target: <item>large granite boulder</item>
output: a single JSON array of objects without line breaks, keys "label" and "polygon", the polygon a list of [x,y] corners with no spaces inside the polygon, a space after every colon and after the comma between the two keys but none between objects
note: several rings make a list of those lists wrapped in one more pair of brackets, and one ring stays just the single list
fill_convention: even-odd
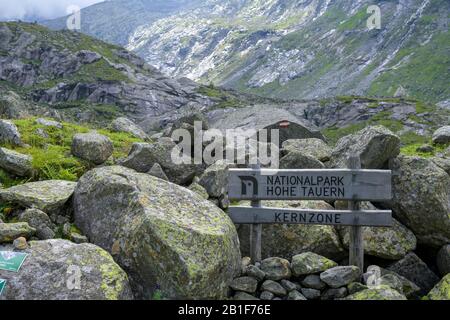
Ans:
[{"label": "large granite boulder", "polygon": [[153,143],[134,143],[131,150],[127,158],[119,161],[120,165],[130,168],[142,173],[150,171],[156,162],[160,165],[171,182],[178,184],[186,184],[192,181],[193,178],[201,172],[201,166],[193,164],[190,157],[186,154],[186,163],[176,164],[172,158],[172,153],[181,154],[183,150],[170,138],[164,137]]},{"label": "large granite boulder", "polygon": [[22,145],[21,136],[19,131],[17,127],[12,121],[0,119],[0,143],[3,144],[8,144],[16,146],[18,146]]},{"label": "large granite boulder", "polygon": [[414,233],[418,240],[418,242],[437,247],[439,247],[450,242],[450,176],[443,170],[434,164],[432,160],[418,157],[400,156],[392,161],[391,168],[393,171],[393,200],[388,204],[393,210],[397,219]]},{"label": "large granite boulder", "polygon": [[325,165],[320,161],[314,157],[308,154],[306,154],[301,151],[294,150],[296,151],[291,151],[286,155],[280,159],[280,163],[279,165],[280,169],[324,169]]},{"label": "large granite boulder", "polygon": [[129,274],[135,294],[139,297],[151,298],[157,293],[166,298],[189,299],[212,298],[224,298],[232,280],[240,272],[241,262],[238,237],[234,226],[226,214],[218,208],[192,191],[154,177],[121,166],[112,166],[92,170],[81,178],[74,194],[74,213],[75,223],[92,242],[111,252],[117,261]]},{"label": "large granite boulder", "polygon": [[329,166],[333,168],[346,168],[349,157],[356,155],[360,155],[361,163],[361,168],[372,169],[379,169],[384,167],[388,160],[396,157],[400,151],[400,138],[384,127],[380,126],[376,126],[374,127],[367,127],[355,134],[346,136],[340,139],[334,148]]},{"label": "large granite boulder", "polygon": [[49,214],[60,214],[64,210],[66,205],[71,197],[76,186],[75,182],[59,180],[47,180],[45,181],[32,182],[5,189],[0,189],[0,201],[7,202],[25,208],[35,208],[43,211]]},{"label": "large granite boulder", "polygon": [[32,157],[28,155],[22,154],[12,150],[5,148],[0,148],[0,167],[13,175],[24,177],[25,176],[31,176],[33,168],[32,165]]},{"label": "large granite boulder", "polygon": [[322,162],[325,162],[330,160],[332,152],[332,148],[327,145],[323,140],[315,138],[308,139],[298,139],[288,140],[283,143],[281,153],[285,155],[291,152],[300,152],[303,154],[308,155]]},{"label": "large granite boulder", "polygon": [[[385,259],[394,260],[402,259],[408,253],[416,249],[417,240],[414,234],[407,228],[395,219],[393,219],[393,226],[388,228],[372,227],[363,227],[364,250],[365,254]],[[343,245],[347,248],[349,247],[350,233],[350,227],[340,227],[338,228]],[[346,210],[348,207],[347,202],[339,201],[334,204],[337,210]],[[376,207],[369,202],[361,202],[361,209],[370,210],[376,210]]]},{"label": "large granite boulder", "polygon": [[219,198],[227,193],[228,183],[228,170],[235,167],[235,165],[224,160],[220,160],[215,163],[207,168],[199,179],[198,183],[205,188],[208,193],[210,197]]},{"label": "large granite boulder", "polygon": [[78,245],[65,240],[48,240],[44,241],[33,241],[29,243],[30,247],[23,252],[29,253],[18,273],[9,272],[0,270],[0,278],[6,279],[6,286],[0,300],[129,300],[133,299],[133,297],[126,273],[118,266],[107,252],[92,244],[82,244]]},{"label": "large granite boulder", "polygon": [[115,119],[111,124],[111,130],[115,132],[125,132],[130,134],[137,138],[144,140],[148,138],[147,134],[138,126],[132,121],[127,118],[123,117],[122,117]]},{"label": "large granite boulder", "polygon": [[439,144],[446,144],[450,143],[450,126],[444,126],[435,131],[432,138],[434,143]]},{"label": "large granite boulder", "polygon": [[[338,232],[333,226],[319,225],[295,225],[273,224],[262,225],[262,259],[270,257],[283,257],[289,259],[293,256],[305,252],[313,252],[334,260],[339,260],[347,256],[348,252],[343,246],[340,240]],[[262,201],[262,205],[267,207],[288,208],[327,210],[333,210],[333,207],[324,201]],[[241,244],[241,250],[244,255],[250,255],[250,225],[240,225],[238,228],[239,237]],[[246,205],[251,202],[241,202],[241,205]]]},{"label": "large granite boulder", "polygon": [[72,154],[77,157],[91,162],[97,165],[103,164],[113,154],[113,144],[111,140],[107,137],[103,135],[93,132],[89,133],[81,134],[77,134],[73,137],[72,146]]},{"label": "large granite boulder", "polygon": [[421,293],[425,294],[431,290],[435,284],[439,281],[439,277],[415,254],[411,252],[404,258],[394,263],[387,267],[387,270],[392,271],[404,277],[417,285],[421,289]]}]

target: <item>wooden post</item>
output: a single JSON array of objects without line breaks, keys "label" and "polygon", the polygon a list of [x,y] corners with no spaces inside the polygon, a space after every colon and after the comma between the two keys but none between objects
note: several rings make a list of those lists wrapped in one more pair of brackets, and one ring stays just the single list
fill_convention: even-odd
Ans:
[{"label": "wooden post", "polygon": [[[358,266],[362,274],[364,271],[364,248],[362,228],[361,226],[351,226],[350,229],[349,257],[350,265]],[[348,160],[348,169],[361,169],[361,165],[360,156],[351,156]],[[357,201],[349,201],[349,210],[360,210],[360,203]],[[354,219],[358,219],[357,217]]]},{"label": "wooden post", "polygon": [[[252,224],[250,227],[250,245],[251,259],[253,263],[260,262],[261,262],[262,258],[261,249],[262,242],[261,244],[262,232],[262,224]],[[260,208],[261,206],[261,200],[251,201],[251,206],[255,208]],[[259,159],[257,165],[252,165],[252,169],[260,169]]]}]

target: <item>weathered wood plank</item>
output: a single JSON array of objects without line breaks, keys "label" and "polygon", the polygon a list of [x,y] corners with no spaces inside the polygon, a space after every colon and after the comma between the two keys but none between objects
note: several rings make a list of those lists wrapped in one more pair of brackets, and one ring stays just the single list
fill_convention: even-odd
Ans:
[{"label": "weathered wood plank", "polygon": [[228,213],[233,222],[237,224],[308,224],[323,225],[360,226],[388,227],[392,226],[392,211],[386,210],[361,210],[357,211],[345,210],[320,210],[298,209],[274,208],[269,208],[263,207],[259,208],[249,207],[242,207],[238,206],[228,208]]},{"label": "weathered wood plank", "polygon": [[353,170],[349,169],[311,170],[285,170],[263,169],[256,170],[248,169],[230,169],[228,190],[230,199],[237,200],[331,200],[348,200],[357,201],[370,200],[375,201],[388,200],[392,199],[391,170]]}]

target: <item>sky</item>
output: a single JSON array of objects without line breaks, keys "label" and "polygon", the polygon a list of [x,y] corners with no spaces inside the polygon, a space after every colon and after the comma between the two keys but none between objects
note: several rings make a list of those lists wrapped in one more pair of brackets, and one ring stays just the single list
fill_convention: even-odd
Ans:
[{"label": "sky", "polygon": [[73,5],[79,6],[81,8],[103,1],[104,0],[0,0],[0,20],[16,20],[18,19],[25,20],[29,19],[34,20],[44,20],[64,16],[67,14],[67,8]]}]

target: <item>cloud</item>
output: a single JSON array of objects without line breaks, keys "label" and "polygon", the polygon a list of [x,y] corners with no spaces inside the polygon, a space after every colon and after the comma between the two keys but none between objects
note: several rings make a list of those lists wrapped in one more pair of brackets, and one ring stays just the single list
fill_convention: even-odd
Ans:
[{"label": "cloud", "polygon": [[103,1],[104,0],[12,0],[0,0],[0,20],[14,20],[18,19],[25,20],[41,20],[50,19],[67,15],[67,8],[73,5],[79,6],[81,8]]}]

